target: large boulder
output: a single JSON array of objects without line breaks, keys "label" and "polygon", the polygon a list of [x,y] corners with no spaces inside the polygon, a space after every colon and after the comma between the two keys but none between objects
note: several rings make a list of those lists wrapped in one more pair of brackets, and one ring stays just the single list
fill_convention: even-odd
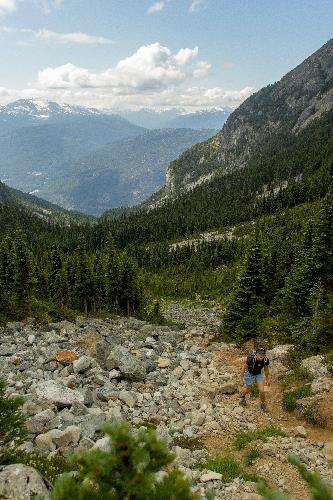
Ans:
[{"label": "large boulder", "polygon": [[18,500],[30,500],[31,497],[37,496],[45,499],[49,499],[49,492],[42,477],[34,468],[21,464],[15,464],[4,467],[0,472],[0,498],[8,498]]},{"label": "large boulder", "polygon": [[124,347],[120,346],[116,346],[111,352],[107,358],[106,362],[106,366],[108,370],[119,369],[123,377],[129,380],[136,381],[140,381],[145,380],[147,372],[145,364],[137,357],[132,355],[129,350]]},{"label": "large boulder", "polygon": [[78,401],[79,402],[84,403],[84,395],[77,390],[73,390],[60,383],[55,382],[50,380],[51,381],[45,381],[38,383],[35,389],[36,394],[38,398],[46,400],[52,403],[59,408],[68,407],[74,403]]},{"label": "large boulder", "polygon": [[267,356],[270,361],[270,371],[272,375],[277,375],[285,373],[288,369],[290,358],[289,352],[293,344],[285,344],[283,345],[279,345],[272,349],[267,351]]},{"label": "large boulder", "polygon": [[319,355],[315,356],[313,356],[302,360],[301,365],[306,371],[316,379],[320,378],[321,377],[329,378],[330,375],[328,370],[326,366],[322,364],[323,356]]}]

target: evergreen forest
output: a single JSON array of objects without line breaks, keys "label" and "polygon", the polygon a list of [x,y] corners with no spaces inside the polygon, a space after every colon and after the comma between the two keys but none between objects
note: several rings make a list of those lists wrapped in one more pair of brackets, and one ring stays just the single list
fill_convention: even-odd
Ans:
[{"label": "evergreen forest", "polygon": [[107,215],[96,221],[43,220],[27,208],[4,202],[0,207],[1,240],[0,249],[1,322],[33,315],[43,321],[83,315],[129,314],[148,318],[159,300],[213,300],[224,308],[221,337],[241,343],[250,338],[260,337],[270,342],[296,342],[303,354],[333,349],[332,309],[333,305],[332,208],[332,112],[328,112],[297,135],[277,134],[266,147],[257,152],[243,169],[222,175],[154,209],[140,208],[131,212],[121,211],[115,219]]}]

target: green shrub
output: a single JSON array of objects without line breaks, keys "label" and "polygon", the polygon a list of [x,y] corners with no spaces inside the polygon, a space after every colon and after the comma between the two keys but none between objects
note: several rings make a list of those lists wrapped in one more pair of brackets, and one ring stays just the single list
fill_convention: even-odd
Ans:
[{"label": "green shrub", "polygon": [[174,439],[174,445],[183,448],[189,449],[193,451],[193,450],[197,450],[204,449],[205,447],[202,441],[198,438],[194,438],[194,437],[190,438],[188,437],[182,436]]},{"label": "green shrub", "polygon": [[65,458],[59,455],[49,458],[43,455],[33,452],[30,453],[18,451],[10,460],[10,463],[21,463],[25,465],[30,466],[34,468],[40,472],[50,483],[54,484],[60,474],[70,471],[70,467],[68,463]]},{"label": "green shrub", "polygon": [[192,493],[188,482],[178,470],[165,471],[162,478],[158,481],[155,473],[163,470],[172,462],[174,458],[163,441],[157,439],[156,433],[152,430],[142,428],[132,434],[128,423],[112,422],[104,425],[103,430],[110,439],[108,451],[97,449],[88,451],[72,459],[72,466],[75,471],[74,473],[66,473],[59,477],[51,496],[52,500],[83,499],[95,500],[105,499],[122,500],[126,499],[137,500],[158,500],[165,499],[194,500],[198,497]]},{"label": "green shrub", "polygon": [[21,410],[24,400],[23,398],[18,396],[10,397],[5,396],[5,382],[0,379],[0,465],[7,463],[16,452],[18,447],[23,443],[27,435],[27,431],[25,427],[25,418]]},{"label": "green shrub", "polygon": [[235,449],[239,450],[243,449],[249,443],[257,440],[261,440],[266,442],[268,438],[273,437],[286,437],[286,433],[280,429],[274,426],[270,426],[261,430],[250,432],[241,432],[236,434],[236,438],[234,443]]},{"label": "green shrub", "polygon": [[227,457],[219,456],[220,457],[210,458],[203,462],[196,464],[196,468],[201,470],[206,469],[222,474],[223,478],[223,482],[226,483],[233,481],[235,478],[239,477],[247,481],[257,482],[259,479],[257,476],[244,472],[239,464],[231,457]]},{"label": "green shrub", "polygon": [[330,373],[333,375],[333,350],[329,352],[324,356],[323,361]]},{"label": "green shrub", "polygon": [[283,407],[285,410],[290,412],[298,408],[297,400],[310,396],[311,392],[311,389],[310,384],[306,384],[296,389],[290,390],[292,391],[287,391],[283,393],[282,402]]},{"label": "green shrub", "polygon": [[244,457],[243,460],[246,466],[252,466],[255,460],[262,457],[262,453],[257,449],[255,448],[253,448],[249,450],[248,451]]}]

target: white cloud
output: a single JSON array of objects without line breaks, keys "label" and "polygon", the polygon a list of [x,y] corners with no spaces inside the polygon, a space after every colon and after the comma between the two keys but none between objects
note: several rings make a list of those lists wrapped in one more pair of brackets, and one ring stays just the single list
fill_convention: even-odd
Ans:
[{"label": "white cloud", "polygon": [[157,91],[172,86],[177,86],[194,78],[205,76],[210,71],[210,64],[204,61],[194,61],[198,54],[198,48],[190,49],[191,48],[180,49],[178,53],[173,56],[169,48],[162,46],[158,43],[140,47],[134,54],[118,62],[116,66],[98,74],[92,73],[86,69],[77,67],[72,64],[68,64],[54,68],[49,67],[39,72],[37,84],[41,88],[109,88],[119,94],[143,93],[152,90]]},{"label": "white cloud", "polygon": [[0,16],[2,17],[5,15],[15,11],[17,7],[17,1],[15,0],[0,0]]},{"label": "white cloud", "polygon": [[108,44],[113,43],[111,39],[99,36],[95,36],[80,32],[72,33],[59,33],[51,31],[46,29],[43,29],[38,31],[34,32],[36,38],[57,43],[66,43],[70,42],[82,44]]},{"label": "white cloud", "polygon": [[153,4],[147,9],[147,13],[149,14],[153,14],[159,12],[160,12],[164,9],[165,5],[165,2],[163,1],[158,1]]},{"label": "white cloud", "polygon": [[20,90],[15,90],[0,88],[0,102],[4,103],[20,98],[30,98],[34,97],[100,108],[118,109],[150,107],[156,109],[163,109],[173,107],[179,107],[192,111],[204,108],[229,106],[235,108],[255,90],[250,85],[240,90],[226,90],[221,87],[208,88],[197,83],[210,72],[211,67],[208,62],[198,60],[198,48],[183,48],[173,54],[169,48],[157,43],[141,47],[132,55],[119,61],[114,67],[109,68],[102,72],[94,72],[86,68],[76,66],[70,63],[55,67],[49,67],[42,70],[38,73],[37,81],[27,88]]},{"label": "white cloud", "polygon": [[[17,29],[9,28],[4,26],[0,26],[0,32],[9,33],[20,33],[24,34],[33,35],[36,39],[48,42],[59,43],[67,43],[90,44],[97,44],[101,45],[114,43],[110,38],[109,38],[87,34],[82,32],[68,33],[60,33],[52,31],[45,29],[38,30],[38,31],[30,29]],[[31,41],[22,40],[16,43],[23,46],[27,45],[31,45]]]},{"label": "white cloud", "polygon": [[189,8],[189,12],[193,13],[194,12],[198,11],[198,10],[206,8],[208,4],[208,0],[192,0]]}]

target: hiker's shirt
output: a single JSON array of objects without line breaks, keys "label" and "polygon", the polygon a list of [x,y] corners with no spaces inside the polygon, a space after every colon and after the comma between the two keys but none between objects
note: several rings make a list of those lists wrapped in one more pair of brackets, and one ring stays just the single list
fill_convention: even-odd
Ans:
[{"label": "hiker's shirt", "polygon": [[254,354],[249,354],[246,361],[247,367],[247,371],[252,375],[259,375],[264,367],[269,366],[269,359],[265,357],[265,358],[261,360],[257,360]]}]

